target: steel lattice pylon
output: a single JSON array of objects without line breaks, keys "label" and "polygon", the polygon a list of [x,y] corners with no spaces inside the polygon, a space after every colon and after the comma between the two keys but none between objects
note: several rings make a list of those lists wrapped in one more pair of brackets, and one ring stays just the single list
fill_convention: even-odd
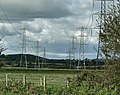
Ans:
[{"label": "steel lattice pylon", "polygon": [[[102,53],[101,53],[101,47],[103,43],[100,41],[100,36],[102,34],[103,31],[102,29],[103,29],[103,27],[106,28],[104,25],[105,25],[106,22],[106,18],[108,15],[115,15],[107,12],[107,3],[108,1],[113,3],[113,7],[114,7],[114,0],[95,0],[95,1],[99,1],[100,2],[100,11],[98,15],[99,16],[99,42],[98,42],[98,49],[97,49],[97,61]],[[115,10],[113,9],[113,11]],[[104,43],[104,44],[106,44]],[[114,13],[114,12],[113,12]],[[107,52],[106,52],[107,53]],[[106,55],[107,55],[107,54]]]},{"label": "steel lattice pylon", "polygon": [[22,31],[23,32],[22,35],[22,52],[20,62],[20,66],[25,66],[27,69],[27,62],[26,49],[26,28],[23,28]]},{"label": "steel lattice pylon", "polygon": [[38,65],[40,69],[41,65],[40,67],[39,56],[39,41],[37,41],[36,45],[37,43],[36,48],[36,56],[35,61],[36,67]]}]

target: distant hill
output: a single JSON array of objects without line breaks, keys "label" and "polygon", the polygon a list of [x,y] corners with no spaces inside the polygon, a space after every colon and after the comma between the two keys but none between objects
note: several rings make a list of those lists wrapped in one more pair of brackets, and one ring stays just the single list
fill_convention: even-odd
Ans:
[{"label": "distant hill", "polygon": [[[39,66],[38,64],[42,64],[42,67],[45,68],[70,68],[70,64],[71,64],[71,68],[76,68],[77,65],[78,67],[78,61],[79,61],[78,59],[74,60],[64,59],[46,59],[46,62],[43,57],[39,57],[39,63],[35,63],[36,56],[35,55],[27,54],[26,55],[27,59],[27,63],[29,67],[35,67],[36,65]],[[5,55],[4,54],[0,56],[0,60],[2,60],[4,62],[5,66],[13,66],[17,67],[20,66],[21,54],[17,54]],[[98,61],[95,59],[85,59],[86,66],[93,66],[100,65],[104,65],[104,60],[100,59]],[[83,60],[81,60],[79,66],[84,66],[83,64]],[[26,62],[25,64],[25,60],[24,62],[21,63],[24,64],[25,67]]]},{"label": "distant hill", "polygon": [[[42,65],[43,61],[44,63],[42,67],[51,68],[65,68],[67,65],[69,61],[70,60],[62,59],[47,59],[46,57],[46,62],[44,62],[44,58],[43,57],[39,57],[39,61]],[[4,54],[0,56],[0,58],[3,62],[4,60],[5,65],[8,66],[20,66],[21,54],[16,54],[4,55]],[[27,54],[26,53],[27,61],[27,62],[30,67],[34,67],[36,63],[35,62],[36,56],[35,55]],[[25,63],[24,61],[23,63]]]},{"label": "distant hill", "polygon": [[[21,54],[13,54],[9,55],[1,55],[1,58],[5,63],[10,65],[10,64],[14,62],[14,63],[18,64],[20,62],[21,58]],[[27,61],[30,62],[34,63],[36,58],[36,56],[35,55],[27,54],[26,53]],[[41,57],[39,57],[40,62],[41,62],[43,58]],[[24,55],[23,54],[23,56],[24,56]]]},{"label": "distant hill", "polygon": [[[21,54],[17,54],[5,55],[4,54],[0,56],[0,58],[3,62],[4,60],[5,65],[8,66],[16,66],[14,67],[18,66],[16,67],[20,66]],[[46,59],[46,63],[43,64],[42,67],[51,68],[65,68],[66,67],[65,64],[69,62],[63,59]],[[31,67],[35,67],[35,62],[36,56],[35,55],[27,54],[26,54],[28,66]],[[42,63],[43,63],[44,59],[43,61],[44,58],[43,57],[39,57],[39,62]],[[24,54],[23,56],[25,56]],[[23,63],[25,63],[24,61]],[[37,65],[38,67],[38,64]]]}]

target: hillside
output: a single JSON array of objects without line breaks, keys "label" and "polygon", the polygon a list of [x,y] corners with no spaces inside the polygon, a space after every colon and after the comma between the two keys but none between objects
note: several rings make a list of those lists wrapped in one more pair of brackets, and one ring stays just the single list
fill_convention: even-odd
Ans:
[{"label": "hillside", "polygon": [[[76,68],[77,65],[78,67],[78,61],[79,61],[78,59],[74,60],[64,59],[44,59],[43,57],[39,57],[39,63],[37,63],[35,62],[36,58],[36,57],[35,55],[27,54],[26,55],[27,59],[27,63],[28,67],[32,67],[32,68],[36,67],[40,67],[39,66],[43,68],[53,68],[57,69],[62,68],[67,68],[65,69],[70,68]],[[19,67],[20,65],[21,58],[21,54],[13,54],[11,55],[1,55],[0,59],[4,62],[5,65],[3,66],[8,66]],[[103,59],[102,61],[100,58],[98,62],[96,59],[85,59],[86,66],[91,67],[89,66],[103,65],[104,65]],[[83,60],[81,60],[79,66],[84,66],[83,64]],[[25,65],[25,61],[22,62],[23,68]],[[23,59],[24,61],[24,58]]]},{"label": "hillside", "polygon": [[[46,57],[46,59],[42,57],[39,57],[39,63],[42,64],[42,67],[53,68],[58,68],[62,67],[62,68],[66,67],[65,64],[66,62],[66,64],[69,62],[63,59],[60,60],[56,59],[47,59]],[[16,66],[14,67],[18,66],[16,67],[20,66],[21,56],[21,54],[18,54],[4,55],[5,54],[1,55],[0,59],[4,62],[5,66],[7,65],[8,66]],[[36,63],[35,64],[36,56],[35,55],[27,54],[26,55],[27,59],[27,63],[29,67],[35,67]],[[23,65],[25,63],[23,60]],[[38,67],[38,64],[37,65]]]},{"label": "hillside", "polygon": [[[18,64],[20,62],[21,58],[21,54],[13,54],[11,55],[1,55],[1,57],[0,58],[6,63],[4,64],[12,65],[10,64],[14,63]],[[30,62],[34,63],[36,58],[36,56],[28,54],[26,54],[27,60],[29,62]],[[39,57],[40,62],[41,62],[43,58],[41,57]],[[23,56],[24,56],[24,55],[23,54]]]}]

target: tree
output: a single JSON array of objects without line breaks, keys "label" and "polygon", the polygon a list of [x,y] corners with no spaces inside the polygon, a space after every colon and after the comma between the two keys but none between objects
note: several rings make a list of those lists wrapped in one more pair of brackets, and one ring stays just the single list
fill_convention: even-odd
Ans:
[{"label": "tree", "polygon": [[[120,0],[118,0],[117,4],[114,7],[114,11],[111,7],[109,10],[110,13],[112,13],[112,15],[106,16],[103,26],[102,31],[100,35],[100,40],[102,44],[101,45],[101,49],[106,58],[105,64],[106,62],[107,67],[105,71],[105,75],[111,80],[112,85],[115,85],[117,89],[120,90],[120,73],[119,75],[120,69]],[[114,94],[116,95],[120,95],[120,92],[118,91],[118,94]]]},{"label": "tree", "polygon": [[4,67],[4,63],[1,59],[0,61],[0,69],[3,65]]},{"label": "tree", "polygon": [[[2,52],[6,50],[7,49],[3,48],[3,47],[0,43],[0,68],[4,65],[4,61],[3,63],[1,56]],[[1,41],[4,36],[3,35],[0,39],[0,41]]]},{"label": "tree", "polygon": [[103,26],[102,31],[100,35],[100,40],[102,43],[101,49],[103,53],[106,57],[107,62],[112,63],[113,63],[113,59],[115,64],[115,59],[118,64],[120,60],[120,1],[118,0],[117,4],[116,5],[115,7],[114,5],[114,12],[113,9],[110,8],[110,13],[114,14],[112,15],[106,16],[105,21]]}]

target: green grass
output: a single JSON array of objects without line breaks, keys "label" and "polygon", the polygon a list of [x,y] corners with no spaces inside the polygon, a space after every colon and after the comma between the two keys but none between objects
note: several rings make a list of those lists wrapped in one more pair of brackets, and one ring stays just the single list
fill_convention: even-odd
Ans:
[{"label": "green grass", "polygon": [[[23,80],[23,75],[25,74],[26,76],[26,81],[32,83],[36,85],[40,85],[40,78],[43,78],[44,76],[45,75],[46,77],[47,86],[48,85],[62,85],[60,86],[64,85],[65,86],[66,85],[66,81],[67,77],[68,77],[72,78],[76,76],[76,74],[66,74],[68,75],[62,74],[43,74],[37,73],[38,74],[33,73],[7,73],[8,75],[8,79],[14,81],[20,80],[18,81]],[[0,73],[0,81],[5,81],[5,77],[6,73]]]},{"label": "green grass", "polygon": [[0,73],[42,73],[46,74],[44,73],[49,74],[54,74],[52,73],[61,74],[80,74],[78,73],[85,71],[83,72],[87,71],[85,72],[93,71],[94,72],[95,71],[102,72],[105,70],[88,70],[78,69],[80,70],[74,69],[55,69],[41,68],[43,69],[39,68],[25,68],[21,67],[23,68],[19,67],[4,67],[0,69]]},{"label": "green grass", "polygon": [[5,81],[5,75],[8,74],[8,79],[14,81],[22,81],[23,79],[23,75],[26,75],[26,81],[38,86],[40,85],[40,79],[43,79],[44,76],[46,76],[46,80],[47,86],[52,85],[56,85],[57,87],[57,85],[61,86],[65,86],[66,84],[67,77],[68,77],[72,78],[76,76],[79,72],[75,70],[57,70],[41,69],[33,69],[17,68],[1,68],[0,71],[0,81]]},{"label": "green grass", "polygon": [[[23,93],[20,95],[26,95],[27,92],[31,93],[31,88],[34,93],[40,93],[40,95],[70,95],[70,93],[73,95],[105,95],[105,93],[107,93],[106,95],[120,95],[120,94],[116,94],[119,90],[119,76],[118,78],[117,76],[118,80],[116,80],[112,81],[111,77],[109,76],[110,72],[108,73],[106,72],[105,74],[104,70],[67,70],[63,69],[59,70],[55,69],[38,69],[32,68],[34,69],[28,68],[29,69],[23,68],[1,68],[0,71],[0,85],[1,93],[6,93],[1,95],[10,95],[10,91],[11,93],[11,95],[17,95],[21,93]],[[46,77],[46,85],[47,83],[46,89],[48,90],[44,91],[43,90],[43,86],[40,85],[40,79],[44,77],[45,75]],[[30,87],[28,90],[27,86],[21,85],[22,82],[23,84],[23,75],[26,75],[26,79],[27,83],[30,83]],[[9,83],[7,87],[5,85],[5,75],[8,74],[8,79]],[[69,85],[69,87],[66,87],[68,77],[72,79],[72,80]],[[17,85],[18,81],[20,81],[19,86],[18,83]],[[55,94],[57,93],[62,93],[60,94]],[[27,95],[31,95],[33,94],[29,94]],[[37,95],[39,94],[35,94],[33,95]],[[18,92],[17,93],[17,94],[14,93]],[[117,86],[116,84],[117,82]],[[12,90],[13,92],[11,92]],[[29,87],[29,84],[28,85]],[[7,93],[9,94],[6,94]]]},{"label": "green grass", "polygon": [[[23,80],[23,75],[26,75],[26,78],[27,82],[30,82],[34,84],[35,85],[40,85],[40,79],[43,78],[44,74],[46,77],[48,87],[50,85],[52,85],[65,86],[66,84],[67,78],[70,77],[68,78],[73,78],[75,77],[82,72],[88,72],[92,70],[81,70],[69,69],[71,70],[63,69],[58,69],[60,70],[54,69],[42,69],[36,68],[38,69],[34,68],[14,68],[10,67],[8,68],[1,68],[0,71],[0,81],[5,81],[5,75],[8,74],[8,79],[11,80],[15,81],[19,80]],[[97,71],[100,72],[104,72],[102,71]],[[92,71],[94,72],[93,69]]]}]

